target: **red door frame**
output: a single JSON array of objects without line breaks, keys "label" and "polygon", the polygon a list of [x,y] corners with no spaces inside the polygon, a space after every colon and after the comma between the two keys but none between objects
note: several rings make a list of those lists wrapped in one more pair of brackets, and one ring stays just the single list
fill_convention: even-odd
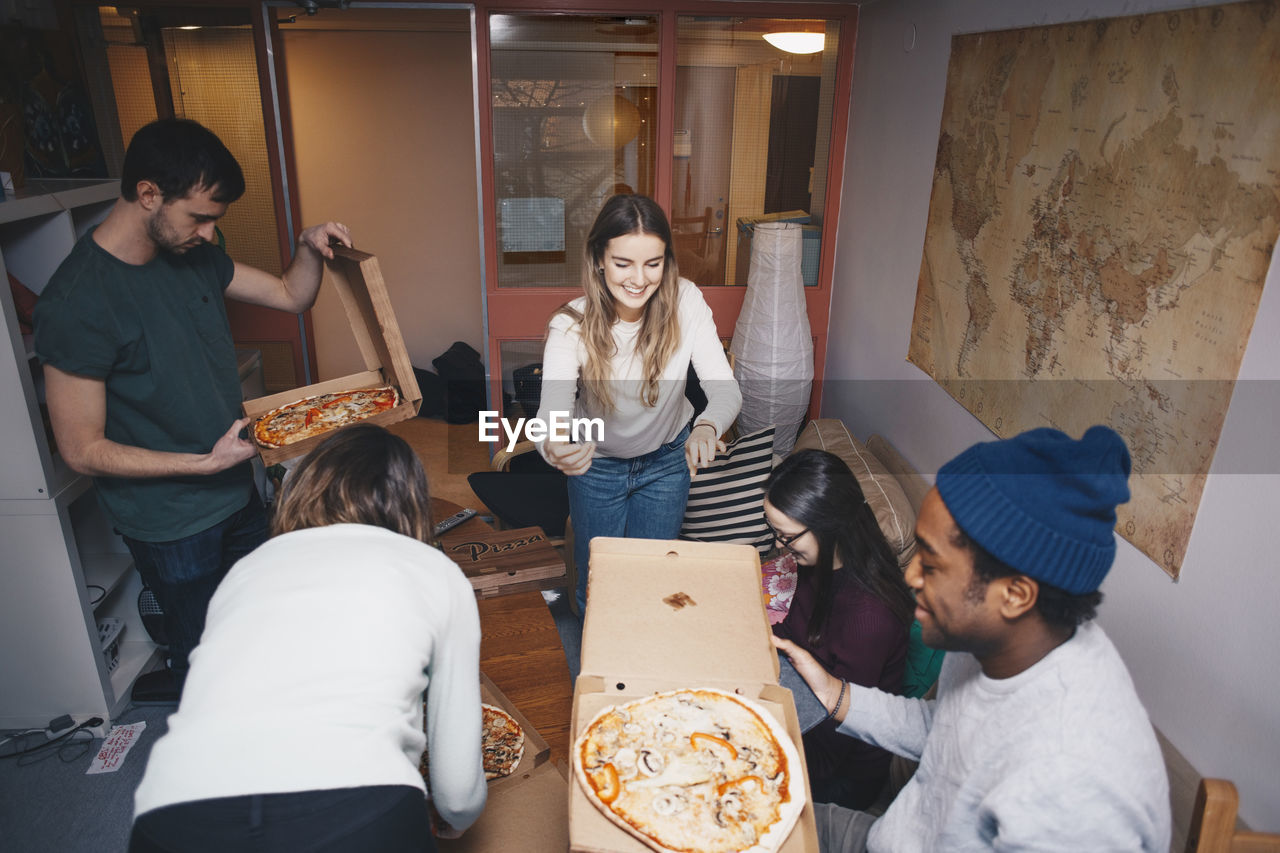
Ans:
[{"label": "red door frame", "polygon": [[[578,288],[498,288],[496,282],[497,242],[488,27],[488,15],[497,12],[533,12],[582,15],[659,15],[658,131],[655,170],[655,200],[670,214],[674,160],[673,126],[675,114],[676,18],[683,14],[740,14],[756,17],[826,18],[841,21],[829,153],[818,286],[805,288],[807,309],[814,342],[814,381],[809,413],[814,418],[820,410],[832,288],[832,276],[843,176],[857,19],[857,6],[820,4],[674,2],[670,0],[656,0],[645,9],[606,0],[591,5],[543,0],[511,0],[491,2],[476,3],[476,76],[478,112],[486,319],[491,408],[501,409],[500,353],[503,342],[543,339],[547,321],[555,309],[578,294]],[[700,288],[715,317],[719,335],[731,338],[745,295],[745,286],[709,286]]]}]

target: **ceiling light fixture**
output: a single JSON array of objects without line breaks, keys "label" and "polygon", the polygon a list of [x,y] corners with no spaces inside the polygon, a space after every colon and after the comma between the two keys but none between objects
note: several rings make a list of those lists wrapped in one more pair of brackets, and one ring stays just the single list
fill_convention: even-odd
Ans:
[{"label": "ceiling light fixture", "polygon": [[825,43],[825,34],[821,32],[791,32],[763,33],[764,39],[778,49],[795,54],[810,54],[823,51]]}]

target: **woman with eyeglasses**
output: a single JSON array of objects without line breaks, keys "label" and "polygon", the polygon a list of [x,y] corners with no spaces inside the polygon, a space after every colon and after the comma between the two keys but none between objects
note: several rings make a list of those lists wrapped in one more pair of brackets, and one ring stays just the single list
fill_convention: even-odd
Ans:
[{"label": "woman with eyeglasses", "polygon": [[[846,681],[897,693],[901,690],[914,600],[895,557],[853,473],[841,458],[821,450],[800,450],[786,457],[772,472],[765,484],[764,514],[779,546],[793,556],[798,567],[798,583],[785,620],[774,626],[774,633],[805,648],[831,672]],[[888,778],[890,753],[859,740],[837,734],[835,720],[827,719],[803,734],[813,800],[861,810],[874,803]]]}]

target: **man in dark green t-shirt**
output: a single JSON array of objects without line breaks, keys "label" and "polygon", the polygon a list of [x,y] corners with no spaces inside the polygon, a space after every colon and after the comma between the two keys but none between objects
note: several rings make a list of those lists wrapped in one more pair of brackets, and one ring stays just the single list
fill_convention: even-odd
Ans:
[{"label": "man in dark green t-shirt", "polygon": [[315,300],[332,238],[351,246],[348,228],[333,221],[303,230],[292,262],[280,277],[233,261],[213,243],[216,222],[245,190],[238,162],[214,134],[195,122],[166,118],[137,131],[125,155],[120,197],[104,221],[81,239],[50,280],[35,309],[36,351],[44,367],[49,413],[60,453],[72,469],[94,477],[103,507],[133,555],[136,567],[163,607],[169,644],[169,668],[139,677],[133,695],[168,701],[178,699],[190,651],[199,640],[209,599],[231,565],[267,538],[266,517],[248,464],[256,448],[239,434],[249,419],[240,417],[241,385],[223,297],[296,313],[309,309]]}]

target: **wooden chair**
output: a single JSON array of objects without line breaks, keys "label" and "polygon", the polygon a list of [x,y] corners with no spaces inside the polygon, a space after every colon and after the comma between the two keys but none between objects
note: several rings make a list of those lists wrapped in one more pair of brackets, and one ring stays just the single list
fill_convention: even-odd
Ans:
[{"label": "wooden chair", "polygon": [[706,254],[707,242],[710,235],[714,219],[713,208],[709,206],[700,215],[686,217],[671,217],[671,223],[674,243],[677,251],[683,248],[689,249],[700,257]]},{"label": "wooden chair", "polygon": [[706,278],[714,273],[715,261],[711,256],[712,252],[711,239],[714,220],[714,209],[708,205],[702,214],[690,217],[671,217],[673,249],[682,276],[696,282],[707,283]]},{"label": "wooden chair", "polygon": [[1233,783],[1223,779],[1201,779],[1198,789],[1185,853],[1280,853],[1280,834],[1237,830],[1238,793]]}]

